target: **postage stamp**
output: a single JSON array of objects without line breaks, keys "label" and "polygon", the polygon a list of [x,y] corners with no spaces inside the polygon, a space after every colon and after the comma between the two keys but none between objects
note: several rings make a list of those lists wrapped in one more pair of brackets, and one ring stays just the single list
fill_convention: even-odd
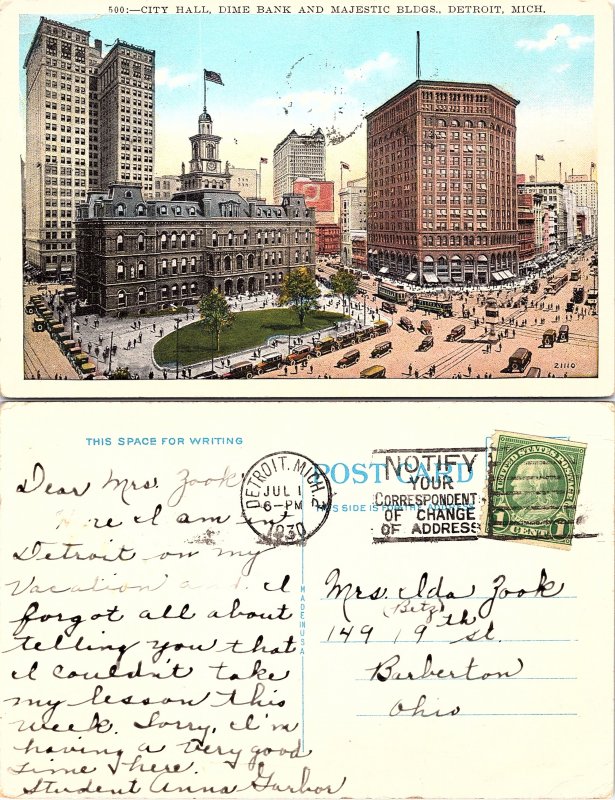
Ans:
[{"label": "postage stamp", "polygon": [[582,443],[498,431],[494,436],[488,484],[488,500],[484,522],[484,535],[498,539],[519,539],[552,546],[570,546],[572,538],[586,445]]}]

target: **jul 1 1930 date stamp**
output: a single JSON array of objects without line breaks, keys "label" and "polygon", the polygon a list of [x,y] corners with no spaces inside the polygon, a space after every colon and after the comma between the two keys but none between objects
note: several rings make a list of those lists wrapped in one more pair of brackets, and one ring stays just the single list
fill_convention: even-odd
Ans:
[{"label": "jul 1 1930 date stamp", "polygon": [[499,431],[494,434],[488,485],[488,499],[484,523],[484,533],[487,537],[510,540],[523,540],[551,546],[570,546],[572,540],[577,502],[586,447],[583,443]]},{"label": "jul 1 1930 date stamp", "polygon": [[312,460],[298,453],[283,450],[260,458],[245,474],[241,488],[241,507],[244,520],[263,542],[270,546],[302,544],[322,527],[331,511],[332,493],[330,481],[324,471]]}]

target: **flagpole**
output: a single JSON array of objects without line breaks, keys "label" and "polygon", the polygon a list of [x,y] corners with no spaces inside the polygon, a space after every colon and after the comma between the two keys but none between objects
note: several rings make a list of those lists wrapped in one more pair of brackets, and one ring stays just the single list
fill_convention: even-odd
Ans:
[{"label": "flagpole", "polygon": [[206,111],[206,86],[207,80],[205,76],[205,69],[203,74],[204,80],[204,111]]},{"label": "flagpole", "polygon": [[262,159],[259,159],[259,163],[258,184],[258,199],[262,198],[261,197],[262,187]]},{"label": "flagpole", "polygon": [[537,183],[537,168],[538,158],[536,154],[535,155],[535,187]]}]

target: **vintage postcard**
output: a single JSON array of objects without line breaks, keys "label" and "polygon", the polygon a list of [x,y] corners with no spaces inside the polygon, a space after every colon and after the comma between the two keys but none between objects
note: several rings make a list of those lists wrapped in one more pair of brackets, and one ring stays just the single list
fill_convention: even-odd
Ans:
[{"label": "vintage postcard", "polygon": [[[7,144],[2,149],[4,193],[3,392],[11,397],[332,396],[609,396],[613,389],[613,25],[611,5],[603,0],[516,5],[288,4],[119,5],[21,0],[2,7],[2,95]],[[387,379],[386,387],[362,379]]]},{"label": "vintage postcard", "polygon": [[[334,402],[308,403],[262,403],[256,416],[253,403],[231,403],[56,403],[5,404],[2,415],[1,514],[1,779],[4,798],[181,797],[404,799],[606,798],[613,795],[613,407],[607,403]],[[481,528],[482,511],[500,504],[511,497],[509,530]],[[517,543],[515,525],[535,531]]]}]

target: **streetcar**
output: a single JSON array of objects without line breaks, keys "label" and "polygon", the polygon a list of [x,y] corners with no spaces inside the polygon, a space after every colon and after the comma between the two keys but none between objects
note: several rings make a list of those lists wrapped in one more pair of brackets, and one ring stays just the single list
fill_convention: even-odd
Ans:
[{"label": "streetcar", "polygon": [[408,292],[404,289],[387,283],[381,282],[378,287],[377,294],[381,299],[395,303],[406,303],[408,299]]},{"label": "streetcar", "polygon": [[568,276],[566,273],[562,273],[554,276],[548,281],[546,288],[546,294],[556,294],[568,281]]},{"label": "streetcar", "polygon": [[588,290],[587,296],[586,305],[593,307],[597,306],[598,298],[598,290],[592,289],[594,290]]},{"label": "streetcar", "polygon": [[424,311],[437,314],[438,316],[449,317],[453,315],[452,302],[451,300],[441,300],[425,296],[419,296],[411,300],[412,307],[409,305],[410,310]]}]

